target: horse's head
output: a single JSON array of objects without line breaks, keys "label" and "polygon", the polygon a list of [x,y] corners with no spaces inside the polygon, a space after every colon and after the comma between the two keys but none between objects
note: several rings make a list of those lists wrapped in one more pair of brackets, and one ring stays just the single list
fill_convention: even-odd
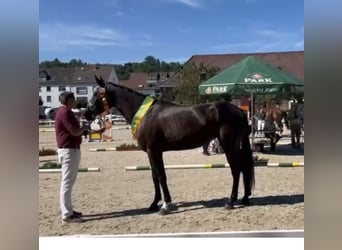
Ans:
[{"label": "horse's head", "polygon": [[101,115],[101,116],[109,114],[111,106],[110,107],[110,102],[106,93],[107,85],[103,79],[102,80],[102,76],[100,79],[95,76],[96,81],[99,86],[94,92],[93,96],[92,97],[87,106],[84,116],[88,121],[92,121],[97,117],[95,116]]}]

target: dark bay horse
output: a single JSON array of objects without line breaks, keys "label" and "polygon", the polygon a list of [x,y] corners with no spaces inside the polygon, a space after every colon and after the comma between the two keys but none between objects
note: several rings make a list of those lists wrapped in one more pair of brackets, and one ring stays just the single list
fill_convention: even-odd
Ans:
[{"label": "dark bay horse", "polygon": [[[218,138],[228,160],[233,178],[232,192],[229,201],[224,207],[228,209],[233,208],[238,196],[238,190],[240,174],[242,173],[244,185],[244,196],[242,200],[242,204],[248,205],[252,189],[254,185],[254,165],[251,148],[249,140],[250,129],[247,118],[243,111],[237,107],[227,102],[222,101],[191,106],[181,106],[168,102],[155,99],[139,125],[136,137],[138,143],[142,150],[146,152],[152,169],[152,175],[155,191],[154,199],[149,208],[152,211],[158,211],[158,204],[161,199],[161,190],[162,188],[164,202],[159,214],[165,214],[169,212],[171,203],[171,197],[168,188],[162,153],[166,151],[177,150],[184,150],[199,147],[203,145],[214,138]],[[102,114],[112,107],[116,107],[126,119],[130,123],[144,101],[146,96],[123,86],[111,83],[105,83],[103,79],[99,79],[95,77],[97,82],[100,87],[95,91],[84,115],[87,120],[94,120],[95,116]]]},{"label": "dark bay horse", "polygon": [[[280,107],[270,107],[265,110],[266,115],[265,116],[265,120],[268,119],[272,121],[276,125],[276,129],[281,132],[282,134],[284,125],[285,123],[286,128],[289,129],[290,129],[289,122],[288,123],[287,113],[279,108]],[[282,121],[284,118],[284,124]]]}]

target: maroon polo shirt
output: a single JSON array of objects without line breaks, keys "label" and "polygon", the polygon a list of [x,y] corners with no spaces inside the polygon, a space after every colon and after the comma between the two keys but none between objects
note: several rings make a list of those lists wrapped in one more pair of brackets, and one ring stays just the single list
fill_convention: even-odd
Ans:
[{"label": "maroon polo shirt", "polygon": [[58,110],[55,117],[55,129],[57,145],[58,148],[79,148],[82,141],[82,136],[74,136],[69,132],[74,129],[79,129],[80,127],[79,123],[73,112],[65,107],[66,106],[61,106]]}]

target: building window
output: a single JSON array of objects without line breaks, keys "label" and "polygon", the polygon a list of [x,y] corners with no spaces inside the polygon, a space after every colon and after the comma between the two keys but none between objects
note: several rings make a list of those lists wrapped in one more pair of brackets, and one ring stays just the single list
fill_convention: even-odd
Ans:
[{"label": "building window", "polygon": [[87,95],[88,93],[87,87],[77,87],[76,89],[76,93],[79,95]]},{"label": "building window", "polygon": [[62,91],[66,91],[66,87],[64,86],[59,86],[58,88],[60,92]]},{"label": "building window", "polygon": [[47,92],[51,92],[51,86],[46,86],[46,90]]},{"label": "building window", "polygon": [[41,86],[39,86],[39,92],[41,92]]},{"label": "building window", "polygon": [[51,102],[51,96],[47,96],[46,100],[48,101],[46,102]]}]

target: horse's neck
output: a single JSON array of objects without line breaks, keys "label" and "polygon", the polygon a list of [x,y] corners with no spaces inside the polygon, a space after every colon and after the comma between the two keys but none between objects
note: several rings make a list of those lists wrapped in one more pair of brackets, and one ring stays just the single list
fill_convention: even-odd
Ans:
[{"label": "horse's neck", "polygon": [[130,124],[135,114],[138,110],[143,102],[145,98],[145,96],[137,94],[128,90],[124,89],[116,88],[115,99],[114,97],[115,101],[114,100],[113,104],[120,112],[125,118]]}]

